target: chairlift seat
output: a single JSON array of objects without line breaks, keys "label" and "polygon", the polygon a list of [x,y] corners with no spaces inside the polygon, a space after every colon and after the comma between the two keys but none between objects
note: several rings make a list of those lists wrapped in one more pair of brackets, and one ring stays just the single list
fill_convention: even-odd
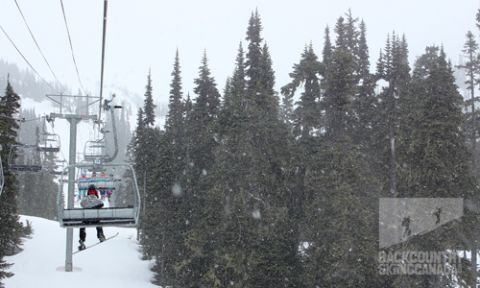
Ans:
[{"label": "chairlift seat", "polygon": [[134,226],[137,222],[137,210],[132,206],[127,207],[102,208],[98,209],[85,209],[81,208],[67,209],[63,209],[63,216],[60,220],[61,227],[77,227],[100,226],[119,226],[117,225]]},{"label": "chairlift seat", "polygon": [[37,149],[38,151],[47,152],[55,152],[55,153],[60,151],[60,148],[58,147],[46,147],[42,146],[44,147],[38,147]]},{"label": "chairlift seat", "polygon": [[[97,173],[106,172],[107,170],[107,169],[100,166],[101,167],[91,167],[87,169],[87,171],[92,172],[97,172],[95,173],[99,172]],[[98,159],[99,158],[95,158],[95,160],[94,161]]]},{"label": "chairlift seat", "polygon": [[105,154],[100,154],[100,153],[98,154],[84,154],[84,160],[86,161],[90,161],[92,162],[98,159],[102,159],[105,158]]},{"label": "chairlift seat", "polygon": [[30,165],[16,164],[12,164],[8,167],[10,171],[29,172],[38,172],[42,170],[42,166],[40,165]]}]

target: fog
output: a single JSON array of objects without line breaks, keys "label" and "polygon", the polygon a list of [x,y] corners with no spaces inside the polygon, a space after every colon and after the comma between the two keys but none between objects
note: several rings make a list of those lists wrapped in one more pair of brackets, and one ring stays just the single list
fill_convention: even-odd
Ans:
[{"label": "fog", "polygon": [[[170,78],[175,50],[179,50],[185,94],[191,92],[203,51],[207,51],[211,69],[219,88],[223,88],[226,78],[231,74],[239,42],[244,40],[249,17],[252,11],[258,9],[263,21],[264,30],[262,34],[270,47],[278,88],[288,82],[288,75],[293,64],[297,62],[305,44],[312,42],[317,53],[321,53],[325,26],[333,27],[337,18],[351,9],[353,15],[365,21],[367,26],[367,37],[373,64],[389,33],[405,34],[409,43],[411,63],[424,51],[425,46],[434,44],[443,45],[451,61],[457,63],[468,29],[479,35],[478,30],[475,26],[475,14],[480,5],[475,0],[453,1],[448,0],[400,1],[368,0],[364,1],[347,0],[331,1],[322,0],[276,1],[260,1],[252,0],[232,1],[212,0],[198,1],[110,0],[108,8],[107,41],[105,76],[106,94],[126,89],[139,95],[143,94],[148,69],[152,71],[154,93],[157,103],[165,103],[168,98]],[[70,86],[74,92],[79,89],[62,14],[59,0],[17,0],[43,51],[60,81]],[[87,93],[99,94],[101,43],[103,0],[64,0],[65,8],[81,79]],[[49,81],[54,81],[51,74],[29,35],[14,1],[0,1],[0,23],[39,73]],[[27,68],[23,60],[4,36],[0,34],[1,58]]]}]

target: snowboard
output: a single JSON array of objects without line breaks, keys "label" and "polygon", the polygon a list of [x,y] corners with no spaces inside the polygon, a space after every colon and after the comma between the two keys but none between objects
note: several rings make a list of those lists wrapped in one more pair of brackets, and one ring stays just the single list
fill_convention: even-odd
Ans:
[{"label": "snowboard", "polygon": [[100,242],[100,241],[90,245],[86,246],[86,248],[82,250],[78,250],[73,252],[72,254],[76,254],[84,251],[88,249],[98,245],[107,241],[114,238],[119,235],[119,232],[117,232],[117,233],[111,236],[106,238],[104,241]]}]

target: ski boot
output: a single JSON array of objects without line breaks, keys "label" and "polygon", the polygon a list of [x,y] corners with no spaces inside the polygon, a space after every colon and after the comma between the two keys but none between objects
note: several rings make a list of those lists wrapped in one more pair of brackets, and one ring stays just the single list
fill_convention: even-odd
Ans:
[{"label": "ski boot", "polygon": [[100,242],[102,242],[106,240],[106,238],[104,234],[100,234],[99,236],[98,234],[98,238]]},{"label": "ski boot", "polygon": [[85,247],[84,241],[80,240],[79,241],[80,245],[78,246],[78,250],[81,250],[79,251],[84,250],[86,249],[86,245]]}]

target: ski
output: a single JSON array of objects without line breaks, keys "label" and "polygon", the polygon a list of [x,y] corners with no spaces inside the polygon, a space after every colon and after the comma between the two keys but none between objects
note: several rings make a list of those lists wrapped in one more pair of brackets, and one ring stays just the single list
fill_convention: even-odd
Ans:
[{"label": "ski", "polygon": [[119,232],[117,232],[117,233],[105,239],[104,241],[100,242],[100,241],[90,245],[86,246],[85,249],[81,250],[74,251],[72,254],[76,254],[84,251],[88,249],[98,245],[107,241],[114,238],[119,235]]}]

